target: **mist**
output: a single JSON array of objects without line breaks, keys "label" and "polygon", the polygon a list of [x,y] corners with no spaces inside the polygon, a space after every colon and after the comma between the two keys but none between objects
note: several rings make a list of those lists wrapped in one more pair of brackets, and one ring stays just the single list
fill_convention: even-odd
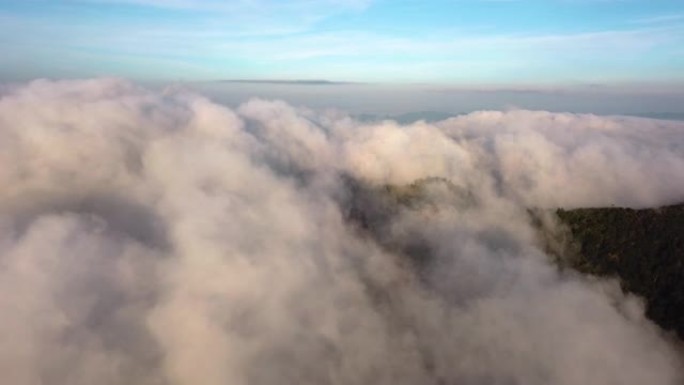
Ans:
[{"label": "mist", "polygon": [[[442,119],[447,115],[457,115],[483,110],[503,110],[520,109],[543,110],[561,112],[589,113],[601,115],[625,115],[655,117],[684,120],[684,95],[681,85],[633,84],[589,84],[535,85],[515,84],[506,86],[468,85],[457,86],[437,83],[396,84],[390,83],[352,83],[324,81],[234,81],[222,81],[190,82],[179,83],[220,102],[235,107],[253,97],[283,100],[294,106],[304,106],[317,109],[335,109],[342,110],[361,118],[390,119],[402,120],[405,116],[422,115],[429,120],[434,115]],[[155,83],[150,85],[163,88],[166,83]]]},{"label": "mist", "polygon": [[[648,207],[684,201],[684,122],[522,110],[476,112],[433,123],[361,122],[338,110],[312,110],[276,100],[252,99],[230,108],[192,91],[175,88],[154,91],[116,78],[66,81],[39,80],[0,92],[0,322],[0,373],[7,384],[207,384],[680,384],[684,379],[681,343],[645,318],[642,299],[622,293],[617,282],[583,276],[557,267],[546,253],[526,212],[530,208],[615,206]],[[418,272],[399,251],[384,246],[347,220],[353,195],[349,180],[368,186],[405,185],[426,177],[444,177],[468,198],[461,200],[438,189],[429,192],[437,208],[402,209],[382,230],[381,236],[401,243],[419,242],[430,248],[431,260]]]}]

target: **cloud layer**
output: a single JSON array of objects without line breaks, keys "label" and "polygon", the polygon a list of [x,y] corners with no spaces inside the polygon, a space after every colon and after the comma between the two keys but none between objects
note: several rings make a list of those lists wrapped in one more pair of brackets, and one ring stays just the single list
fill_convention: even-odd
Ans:
[{"label": "cloud layer", "polygon": [[[554,268],[543,253],[525,212],[528,207],[611,205],[647,206],[684,200],[684,124],[643,119],[521,111],[475,113],[434,124],[360,123],[342,114],[297,109],[278,101],[251,100],[233,111],[198,95],[180,91],[152,92],[121,80],[37,81],[9,91],[0,98],[0,272],[0,370],[8,384],[444,384],[680,384],[684,374],[677,344],[644,318],[640,300],[622,295],[614,283],[592,281]],[[464,206],[434,192],[441,209],[405,211],[387,228],[387,236],[407,242],[421,240],[435,256],[419,276],[403,256],[380,247],[344,221],[350,192],[344,181],[350,177],[371,185],[408,183],[427,176],[444,176],[476,199]]]}]

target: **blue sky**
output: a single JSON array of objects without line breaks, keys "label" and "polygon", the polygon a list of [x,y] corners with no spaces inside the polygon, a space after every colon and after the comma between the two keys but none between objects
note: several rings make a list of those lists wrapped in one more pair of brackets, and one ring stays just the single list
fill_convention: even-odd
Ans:
[{"label": "blue sky", "polygon": [[177,0],[0,0],[0,77],[6,81],[46,77],[121,76],[138,80],[185,81],[223,79],[317,79],[394,84],[436,84],[469,87],[539,87],[638,84],[670,86],[684,84],[684,0],[297,0],[283,1],[267,0],[205,1]]}]

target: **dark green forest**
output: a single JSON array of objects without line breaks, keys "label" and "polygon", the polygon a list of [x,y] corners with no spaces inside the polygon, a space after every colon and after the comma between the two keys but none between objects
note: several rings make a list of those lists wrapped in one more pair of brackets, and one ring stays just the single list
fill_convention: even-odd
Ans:
[{"label": "dark green forest", "polygon": [[568,259],[572,267],[583,273],[601,276],[618,276],[623,290],[643,297],[646,301],[646,316],[667,330],[674,330],[684,339],[684,204],[663,207],[637,210],[628,208],[588,208],[569,210],[557,209],[556,214],[561,222],[568,227],[577,246],[578,255]]},{"label": "dark green forest", "polygon": [[[588,275],[618,278],[623,291],[645,298],[646,316],[664,329],[675,332],[684,340],[684,203],[670,206],[642,209],[635,209],[615,207],[543,210],[532,208],[527,210],[530,222],[539,232],[540,245],[561,268],[571,268]],[[426,178],[407,185],[369,186],[350,178],[346,182],[349,193],[347,205],[347,219],[356,227],[382,246],[406,255],[415,268],[420,269],[421,265],[429,263],[431,252],[428,245],[414,242],[409,243],[389,237],[387,229],[394,217],[402,210],[439,209],[438,204],[426,197],[428,190],[437,187],[450,196],[448,204],[459,205],[466,209],[470,206],[480,204],[475,197],[442,178]]]}]

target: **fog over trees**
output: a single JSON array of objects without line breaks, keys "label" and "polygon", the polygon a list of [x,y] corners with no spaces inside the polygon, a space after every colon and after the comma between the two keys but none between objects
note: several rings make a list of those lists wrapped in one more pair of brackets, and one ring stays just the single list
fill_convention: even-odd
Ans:
[{"label": "fog over trees", "polygon": [[337,111],[319,111],[293,107],[281,101],[253,99],[231,109],[196,93],[175,88],[153,91],[116,78],[75,81],[37,81],[3,90],[0,99],[0,310],[0,371],[6,384],[236,384],[681,384],[684,376],[679,325],[667,323],[682,298],[660,304],[657,290],[669,290],[681,270],[681,237],[654,252],[672,261],[675,270],[662,270],[638,239],[677,231],[681,208],[638,212],[620,208],[649,208],[684,202],[684,122],[522,110],[482,111],[431,123],[363,122]]}]

